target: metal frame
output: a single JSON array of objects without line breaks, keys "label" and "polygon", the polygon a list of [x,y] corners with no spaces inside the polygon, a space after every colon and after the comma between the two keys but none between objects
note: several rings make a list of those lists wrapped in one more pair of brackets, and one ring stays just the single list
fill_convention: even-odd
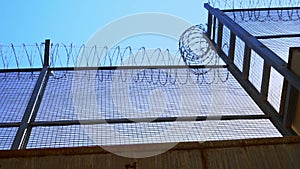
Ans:
[{"label": "metal frame", "polygon": [[227,68],[227,65],[178,65],[162,66],[157,65],[149,66],[115,66],[93,67],[55,67],[51,68],[49,63],[50,51],[50,40],[46,40],[45,43],[44,59],[43,68],[36,68],[14,69],[4,69],[0,70],[1,73],[12,72],[40,72],[40,73],[31,96],[22,119],[21,122],[4,123],[0,123],[0,128],[13,127],[18,127],[18,129],[11,148],[15,150],[20,149],[25,149],[29,140],[30,134],[33,127],[44,126],[55,126],[76,125],[85,124],[83,125],[102,124],[131,123],[142,122],[150,122],[154,123],[161,122],[188,121],[201,121],[218,119],[219,120],[243,120],[266,119],[270,119],[270,117],[266,115],[235,115],[215,117],[206,116],[184,117],[160,117],[154,120],[150,118],[123,119],[107,119],[85,120],[72,120],[50,121],[34,121],[37,114],[51,71],[63,71],[86,70],[105,70],[128,69],[184,69],[188,67],[193,69],[218,68]]},{"label": "metal frame", "polygon": [[[219,9],[211,7],[207,2],[204,6],[212,17],[208,17],[214,19],[218,19],[219,23],[227,27],[231,32],[230,38],[229,57],[226,55],[220,46],[220,42],[219,39],[222,39],[222,33],[218,34],[218,40],[216,44],[213,38],[211,41],[215,46],[220,56],[227,65],[229,70],[253,99],[256,103],[263,111],[267,115],[271,117],[270,120],[281,133],[285,136],[296,135],[294,131],[290,128],[285,126],[283,121],[283,117],[273,108],[267,100],[269,83],[270,79],[270,71],[271,67],[278,71],[282,75],[283,75],[288,83],[294,86],[296,90],[300,91],[300,78],[287,68],[287,63],[284,61],[272,51],[260,42],[257,38],[253,36],[244,29],[225,14],[224,12],[241,11],[249,11],[249,9],[239,10],[228,10],[222,11]],[[251,55],[251,50],[255,51],[256,53],[264,59],[263,75],[262,80],[261,88],[261,92],[257,91],[253,84],[248,80],[249,72],[250,59]],[[243,69],[242,73],[233,62],[234,54],[234,49],[236,37],[237,35],[241,40],[245,42],[245,48]],[[214,30],[209,30],[207,35],[209,38]],[[279,8],[282,9],[290,9],[288,8]],[[212,28],[212,25],[207,28]],[[259,10],[257,9],[251,9],[254,10]],[[269,9],[263,9],[266,10],[271,10]]]},{"label": "metal frame", "polygon": [[[285,136],[296,135],[290,128],[288,124],[284,124],[283,119],[283,114],[277,113],[267,100],[269,86],[271,66],[285,77],[285,83],[290,86],[294,86],[293,90],[300,91],[300,79],[292,72],[287,68],[287,64],[268,48],[258,41],[258,39],[278,38],[287,37],[300,37],[300,35],[280,35],[260,36],[254,37],[229,18],[224,12],[245,11],[257,10],[257,9],[240,9],[222,11],[218,9],[213,8],[208,4],[204,5],[208,12],[208,26],[207,35],[215,46],[219,54],[227,65],[206,65],[188,66],[190,68],[228,68],[229,70],[262,110],[266,115],[238,115],[214,117],[219,120],[242,120],[269,119],[280,132]],[[17,133],[10,149],[22,149],[26,148],[32,128],[40,126],[54,126],[77,125],[83,124],[85,125],[115,123],[156,122],[191,121],[201,121],[214,119],[215,118],[205,116],[187,117],[164,117],[153,120],[153,118],[119,119],[106,119],[84,120],[72,120],[50,121],[34,121],[39,108],[50,73],[50,71],[87,70],[105,70],[128,69],[176,69],[187,68],[186,65],[156,66],[119,66],[97,67],[57,67],[51,68],[49,65],[50,40],[45,40],[45,48],[43,68],[17,69],[5,69],[0,70],[1,73],[6,72],[40,72],[39,76],[21,122],[4,123],[0,123],[0,128],[9,127],[18,127]],[[254,51],[264,59],[263,76],[261,88],[261,93],[254,87],[248,79],[249,75],[250,59],[252,50]],[[234,59],[235,45],[237,36],[245,42],[245,48],[243,70],[241,71],[233,64]],[[224,26],[228,27],[230,31],[230,40],[228,56],[222,51],[222,39]],[[276,10],[293,9],[291,8],[274,8]],[[259,10],[271,10],[268,8]],[[217,43],[213,43],[216,39]],[[288,118],[285,114],[284,118]]]},{"label": "metal frame", "polygon": [[222,11],[219,9],[214,8],[210,6],[207,2],[204,6],[210,13],[220,20],[221,20],[222,24],[226,26],[229,29],[237,36],[242,40],[244,41],[247,46],[253,50],[264,59],[265,62],[269,65],[274,68],[281,74],[294,86],[300,91],[300,79],[291,71],[287,68],[287,63],[268,48],[263,44],[255,37],[253,36],[244,29],[230,18]]}]

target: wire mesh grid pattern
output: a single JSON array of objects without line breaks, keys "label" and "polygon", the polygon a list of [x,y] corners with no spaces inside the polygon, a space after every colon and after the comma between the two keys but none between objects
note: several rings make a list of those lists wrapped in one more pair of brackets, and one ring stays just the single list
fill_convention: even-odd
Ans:
[{"label": "wire mesh grid pattern", "polygon": [[268,22],[244,22],[240,23],[241,26],[250,33],[255,36],[259,36],[274,35],[274,33],[275,31],[277,35],[292,34],[298,34],[300,33],[299,28],[299,21],[273,21]]},{"label": "wire mesh grid pattern", "polygon": [[[261,36],[286,35],[299,34],[299,9],[271,10],[266,10],[254,10],[244,11],[238,10],[234,12],[225,12],[227,16],[228,16],[236,22],[243,28],[252,35],[260,37]],[[263,44],[274,52],[281,58],[285,61],[288,62],[289,51],[290,47],[298,47],[300,42],[300,37],[283,37],[281,38],[275,38],[259,39]],[[270,80],[268,92],[268,101],[279,113],[280,104],[283,82],[283,76],[276,71],[275,69],[271,68]],[[260,93],[261,88],[263,68],[264,61],[259,55],[252,50],[250,59],[249,80]],[[242,73],[244,61],[243,59],[245,52],[245,43],[238,37],[236,37],[235,45],[234,58],[234,63]],[[227,27],[224,25],[222,36],[222,49],[227,56],[228,54],[229,47],[224,48],[224,46],[228,46],[230,38],[230,32],[227,31]]]},{"label": "wire mesh grid pattern", "polygon": [[250,63],[249,77],[249,81],[254,85],[256,89],[260,92],[261,88],[262,78],[264,77],[262,77],[264,61],[257,53],[252,50],[251,52]]},{"label": "wire mesh grid pattern", "polygon": [[226,55],[230,54],[229,53],[230,36],[230,31],[225,25],[223,28],[222,44],[222,48]]},{"label": "wire mesh grid pattern", "polygon": [[[300,10],[298,9],[288,9],[286,10],[262,10],[244,11],[230,12],[226,12],[227,15],[235,21],[248,32],[254,36],[264,36],[273,35],[300,34],[300,23],[299,25],[300,17]],[[259,15],[259,17],[256,16]]]},{"label": "wire mesh grid pattern", "polygon": [[300,41],[300,37],[294,37],[290,38],[276,38],[264,39],[260,39],[261,42],[277,54],[281,58],[286,62],[288,62],[289,51],[290,47],[299,47]]},{"label": "wire mesh grid pattern", "polygon": [[[281,137],[281,135],[268,119],[262,119],[260,120],[236,120],[189,122],[173,122],[151,123],[119,124],[102,124],[89,126],[88,128],[79,125],[63,126],[34,127],[27,148],[64,147],[100,145],[117,145],[140,144],[160,143],[177,142],[203,141],[212,140],[242,139],[251,138]],[[85,130],[90,130],[94,135],[92,139],[87,135]],[[110,132],[114,130],[117,134]]]},{"label": "wire mesh grid pattern", "polygon": [[13,73],[0,73],[0,97],[1,95],[0,104],[0,123],[16,122],[20,122],[22,118],[31,95],[37,79],[38,75],[39,72],[15,72]]},{"label": "wire mesh grid pattern", "polygon": [[260,119],[262,120],[237,120],[221,122],[218,123],[218,127],[209,138],[208,140],[220,140],[235,139],[254,138],[275,137],[281,137],[281,135],[276,128],[272,125],[271,126],[272,123],[268,120]]},{"label": "wire mesh grid pattern", "polygon": [[[218,115],[252,115],[263,114],[260,110],[239,84],[227,70],[223,68],[221,69],[214,69],[205,76],[215,76],[216,80],[211,77],[206,77],[202,80],[196,75],[185,70],[177,71],[177,77],[170,77],[167,79],[163,78],[159,84],[158,72],[164,70],[148,70],[148,73],[144,73],[145,70],[136,70],[136,73],[143,73],[144,80],[137,81],[133,76],[130,81],[131,70],[100,70],[91,80],[89,86],[95,89],[97,103],[99,107],[98,111],[103,112],[102,116],[96,112],[94,117],[90,116],[87,117],[76,114],[74,102],[73,103],[74,89],[74,72],[54,71],[55,76],[50,77],[39,111],[35,121],[49,121],[85,119],[87,118],[96,119],[109,119],[124,118],[124,113],[127,118],[150,118],[157,117],[145,112],[151,110],[161,112],[155,116],[160,117],[189,116],[209,116],[213,94],[212,90],[217,90],[216,87],[223,96],[216,96],[224,98],[224,104],[220,107]],[[199,109],[195,110],[189,107],[180,107],[181,95],[185,95],[189,102],[194,102],[198,104]],[[189,87],[199,92],[200,98],[195,98],[193,93],[181,93],[185,90],[179,90],[184,87],[185,88]],[[130,112],[130,105],[139,110],[139,113]],[[119,72],[128,73],[127,77],[113,77],[115,76],[120,76]],[[179,109],[186,109],[185,113],[191,112],[189,114],[178,114]],[[90,95],[81,95],[82,99],[89,100]],[[128,98],[123,94],[124,90],[129,92]],[[94,106],[90,104],[90,108],[87,105],[86,109],[90,109]],[[155,102],[159,99],[161,103],[165,100],[164,104]],[[98,77],[103,75],[100,81]],[[156,105],[156,108],[152,107],[152,104]],[[113,82],[113,78],[118,79]],[[127,102],[128,99],[132,102]],[[193,75],[193,82],[191,80]],[[125,104],[130,103],[131,105]],[[57,78],[59,76],[62,78]]]},{"label": "wire mesh grid pattern", "polygon": [[238,68],[241,72],[243,69],[243,64],[244,60],[243,56],[244,56],[245,43],[238,37],[236,39],[236,45],[234,53],[235,53],[233,63],[234,61],[234,63]]},{"label": "wire mesh grid pattern", "polygon": [[[277,54],[281,58],[286,62],[288,62],[288,59],[290,47],[299,47],[300,41],[300,37],[295,37],[291,38],[278,38],[264,39],[260,39],[261,42]],[[280,107],[281,91],[283,87],[283,83],[284,79],[283,76],[273,69],[271,69],[270,85],[269,90],[268,100],[278,112]]]},{"label": "wire mesh grid pattern", "polygon": [[273,107],[279,112],[280,108],[281,99],[283,86],[284,79],[282,75],[277,72],[274,68],[271,68],[270,81],[270,83],[268,95],[268,100]]},{"label": "wire mesh grid pattern", "polygon": [[3,127],[5,128],[0,128],[0,150],[5,150],[10,149],[15,136],[16,132],[18,128],[16,127]]},{"label": "wire mesh grid pattern", "polygon": [[[191,64],[184,61],[184,56],[177,52],[176,59],[172,59],[170,51],[158,49],[148,55],[144,47],[134,51],[130,47],[124,48],[117,47],[108,51],[108,47],[80,47],[51,44],[50,53],[50,69],[46,68],[46,72],[51,70],[49,80],[47,79],[46,87],[35,120],[31,125],[32,129],[27,148],[52,147],[69,147],[99,145],[113,145],[178,142],[233,139],[276,137],[282,136],[276,127],[281,131],[281,127],[272,124],[273,116],[263,116],[264,114],[228,70],[220,65],[219,59],[212,59],[214,68],[188,68]],[[275,21],[277,25],[272,28],[282,34],[296,33],[294,23],[300,20],[293,14],[287,17],[281,13],[271,13],[267,10],[260,13],[250,12],[225,12],[254,36],[274,35],[267,31],[260,31]],[[264,68],[264,60],[251,48],[250,57],[249,76],[244,74],[247,64],[243,59],[249,49],[240,38],[236,37],[233,61],[247,81],[255,87],[260,95],[263,89],[263,74],[268,74]],[[271,67],[267,101],[279,112],[283,77]],[[212,37],[215,42],[224,52],[228,57],[230,46],[231,31],[217,19],[213,18],[213,28]],[[80,52],[84,54],[82,67],[91,66],[89,56],[94,52],[97,64],[91,64],[97,67],[100,66],[99,70],[73,70],[64,67],[74,66]],[[118,65],[122,67],[125,59],[129,62],[124,64],[130,67],[138,66],[161,65],[167,68],[133,69],[118,69]],[[119,122],[115,124],[105,123],[111,120],[125,119],[129,120],[134,119],[148,119],[135,123]],[[208,116],[207,120],[197,121],[182,121],[177,119],[196,116]],[[149,118],[153,120],[162,117],[175,117],[176,121],[168,122],[148,122]],[[209,120],[209,116],[236,116],[228,118],[236,120]],[[289,38],[284,47],[297,43],[298,38]],[[30,68],[35,67],[24,47],[21,51],[25,51]],[[212,101],[214,93],[224,104],[217,104]],[[78,125],[81,120],[100,120],[101,121]],[[270,39],[262,40],[264,44],[269,45],[276,50]],[[4,59],[2,67],[6,70],[10,61]],[[22,60],[15,56],[16,65],[18,69],[22,67],[18,61]],[[181,65],[180,69],[174,68],[168,69],[168,65]],[[286,27],[290,25],[294,28],[283,30],[282,21]],[[17,73],[13,76],[21,82],[17,86],[23,86]],[[5,51],[0,48],[2,58],[6,57]],[[154,54],[158,54],[156,60],[150,60]],[[287,51],[285,49],[278,49],[279,54]],[[10,55],[16,56],[15,51],[11,50]],[[223,26],[222,39],[219,32]],[[197,106],[182,105],[182,102]],[[4,123],[16,121],[3,120]],[[11,45],[7,51],[15,48]],[[91,138],[90,133],[98,137]],[[256,22],[263,23],[256,27]],[[33,83],[34,75],[30,72]],[[40,49],[40,46],[36,45],[35,49]],[[36,51],[32,56],[38,56]],[[7,140],[6,147],[10,144]],[[181,115],[180,110],[184,110]],[[8,119],[12,117],[3,117]],[[222,43],[218,44],[221,39]]]}]

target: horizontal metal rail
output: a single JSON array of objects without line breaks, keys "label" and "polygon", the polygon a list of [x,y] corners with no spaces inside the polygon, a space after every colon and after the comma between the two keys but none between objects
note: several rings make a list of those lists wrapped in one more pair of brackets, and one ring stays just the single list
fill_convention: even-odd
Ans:
[{"label": "horizontal metal rail", "polygon": [[37,72],[42,71],[42,68],[18,68],[20,69],[16,68],[14,69],[0,69],[0,73],[4,73],[8,72],[6,73],[11,72]]},{"label": "horizontal metal rail", "polygon": [[131,69],[184,69],[188,68],[192,69],[196,69],[215,68],[227,68],[227,65],[197,65],[193,66],[181,65],[155,65],[151,66],[151,65],[149,66],[111,66],[93,67],[64,67],[50,68],[50,70],[58,71],[59,70],[97,70],[114,70],[118,69],[122,70]]},{"label": "horizontal metal rail", "polygon": [[300,34],[281,34],[277,35],[268,35],[258,36],[254,36],[258,39],[268,39],[283,38],[295,38],[300,37]]},{"label": "horizontal metal rail", "polygon": [[13,127],[18,127],[22,124],[19,122],[13,122],[11,123],[0,123],[0,128]]},{"label": "horizontal metal rail", "polygon": [[300,8],[300,7],[276,7],[274,8],[252,8],[236,9],[226,9],[221,11],[226,12],[235,12],[250,11],[271,11],[286,10],[299,10]]},{"label": "horizontal metal rail", "polygon": [[[203,69],[222,68],[227,68],[227,65],[193,65],[189,66],[185,65],[167,65],[169,66],[163,65],[154,65],[152,66],[111,66],[91,67],[53,67],[48,69],[51,70],[56,71],[63,70],[61,71],[66,70],[114,70],[118,69],[122,70],[131,69],[184,69],[188,68],[193,69]],[[19,69],[0,69],[0,73],[17,72],[37,72],[42,71],[42,68],[21,68]]]},{"label": "horizontal metal rail", "polygon": [[170,122],[175,122],[175,121],[179,122],[190,121],[188,122],[199,121],[222,120],[245,120],[266,119],[270,119],[270,117],[266,115],[228,115],[226,116],[205,116],[185,117],[160,117],[155,119],[153,118],[130,118],[130,120],[125,118],[113,119],[105,119],[85,120],[72,120],[52,121],[39,121],[33,122],[32,121],[31,126],[35,127],[38,126],[53,126],[72,125],[87,125],[104,124],[108,124],[129,123],[138,123],[147,122],[151,123]]}]

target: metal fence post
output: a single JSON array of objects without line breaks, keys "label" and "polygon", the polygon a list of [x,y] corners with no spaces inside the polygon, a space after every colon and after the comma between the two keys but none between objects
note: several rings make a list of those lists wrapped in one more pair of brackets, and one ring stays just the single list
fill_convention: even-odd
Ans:
[{"label": "metal fence post", "polygon": [[48,70],[49,66],[50,40],[47,39],[45,42],[45,48],[44,59],[43,68],[40,73],[29,101],[26,108],[20,125],[17,131],[16,136],[11,147],[11,149],[22,149],[26,148],[27,143],[29,139],[31,128],[30,123],[34,122],[34,120],[38,111],[44,92],[49,76],[49,72]]}]

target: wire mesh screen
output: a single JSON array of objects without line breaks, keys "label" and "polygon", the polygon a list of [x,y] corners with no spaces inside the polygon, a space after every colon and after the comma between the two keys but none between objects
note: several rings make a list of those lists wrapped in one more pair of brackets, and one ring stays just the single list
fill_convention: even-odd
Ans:
[{"label": "wire mesh screen", "polygon": [[289,51],[290,47],[299,47],[300,45],[300,37],[295,37],[291,38],[276,38],[264,39],[260,39],[260,41],[274,52],[281,58],[286,62],[288,62]]},{"label": "wire mesh screen", "polygon": [[[289,52],[290,47],[299,47],[300,42],[300,38],[295,36],[300,34],[299,13],[299,8],[283,8],[274,10],[268,7],[276,5],[276,2],[273,1],[268,4],[256,7],[267,7],[270,9],[253,9],[245,10],[245,9],[254,7],[250,3],[248,7],[243,8],[244,10],[225,10],[226,15],[228,16],[239,25],[265,45],[286,62],[288,62]],[[271,68],[271,72],[267,99],[270,104],[279,112],[283,81],[283,76],[277,72],[274,68]],[[251,53],[250,61],[249,80],[259,93],[261,88],[263,68],[264,61],[259,55],[252,50]],[[243,68],[243,62],[245,43],[238,37],[236,37],[234,63],[242,72]],[[232,5],[233,1],[226,1],[228,9],[230,9],[230,4]],[[225,30],[223,34],[223,39],[227,39],[228,35]],[[278,1],[277,7],[282,7]],[[227,49],[223,49],[226,54]],[[285,1],[281,3],[287,2]]]},{"label": "wire mesh screen", "polygon": [[[281,137],[281,135],[269,120],[263,119],[261,120],[233,120],[216,122],[212,121],[196,122],[173,122],[151,123],[121,124],[106,124],[94,125],[89,128],[92,128],[94,133],[97,137],[93,137],[93,140],[87,135],[82,126],[78,125],[64,126],[34,127],[27,148],[64,147],[84,146],[99,145],[117,145],[140,144],[160,143],[177,142],[187,142],[196,141],[217,140],[239,139],[254,138]],[[117,139],[115,135],[108,130],[109,129],[117,130],[120,135],[117,137],[123,137],[127,139]],[[171,129],[177,132],[170,132],[173,134],[167,134],[163,132],[171,126],[177,126]],[[188,133],[185,130],[187,123],[192,126]],[[203,132],[203,129],[208,126],[211,128],[204,130],[208,133]],[[183,138],[181,133],[186,133]]]},{"label": "wire mesh screen", "polygon": [[260,120],[238,120],[219,122],[218,127],[209,138],[208,140],[219,140],[236,139],[253,138],[274,137],[281,137],[281,135],[278,131],[272,124],[269,120],[262,119]]},{"label": "wire mesh screen", "polygon": [[[74,83],[74,71],[55,71],[50,78],[39,110],[35,121],[43,121],[72,120],[85,118],[100,119],[109,119],[124,118],[124,113],[127,118],[153,118],[154,115],[159,117],[190,116],[209,116],[211,106],[214,93],[212,91],[217,88],[223,96],[216,96],[224,99],[224,104],[220,105],[220,110],[219,115],[246,115],[263,114],[261,110],[256,105],[230,73],[224,68],[215,68],[210,70],[206,69],[208,72],[204,75],[195,75],[186,69],[178,70],[159,69],[155,70],[148,69],[144,70],[135,70],[135,76],[131,70],[98,70],[94,77],[90,77],[92,82],[89,86],[95,89],[97,103],[99,107],[98,111],[103,112],[101,116],[98,115],[86,117],[82,116],[79,118],[75,111],[75,107],[73,98],[75,90],[71,88]],[[194,102],[198,104],[199,109],[196,110],[191,107],[181,107],[185,109],[191,109],[191,114],[178,114],[178,110],[182,101],[180,94],[185,95],[188,102]],[[144,110],[154,109],[150,107],[152,102],[157,106],[161,104],[155,102],[156,100],[165,101],[166,107],[156,107],[155,112],[162,108],[164,113],[156,114],[140,113]],[[180,88],[192,88],[199,92],[199,98],[192,93],[181,93]],[[176,77],[166,77],[168,71],[176,71]],[[139,113],[130,112],[130,105],[142,111]],[[128,98],[125,98],[124,89],[128,88],[129,93]],[[88,100],[89,95],[80,98]],[[131,104],[128,105],[127,99],[131,100]],[[91,104],[90,109],[93,107]]]},{"label": "wire mesh screen", "polygon": [[280,35],[284,35],[299,34],[300,32],[300,25],[298,24],[300,19],[300,10],[298,9],[285,9],[287,10],[281,9],[283,10],[260,10],[242,11],[230,12],[226,12],[226,14],[236,22],[248,32],[254,36]]},{"label": "wire mesh screen", "polygon": [[241,72],[243,69],[244,55],[245,43],[238,37],[236,37],[235,49],[234,54],[235,52],[234,57],[234,63],[238,68]]},{"label": "wire mesh screen", "polygon": [[230,31],[225,25],[223,28],[222,44],[222,48],[226,55],[228,56],[229,52],[230,36]]},{"label": "wire mesh screen", "polygon": [[18,128],[16,127],[3,127],[5,128],[0,128],[0,150],[5,150],[10,149],[12,144]]},{"label": "wire mesh screen", "polygon": [[[255,138],[278,137],[282,136],[258,106],[228,70],[217,54],[212,43],[208,42],[203,26],[196,25],[186,30],[179,39],[179,50],[160,49],[148,50],[144,47],[134,49],[130,46],[123,48],[119,46],[112,48],[95,46],[55,44],[50,44],[50,67],[42,68],[50,71],[45,76],[45,91],[41,92],[42,98],[35,119],[29,122],[28,127],[32,131],[26,148],[69,147],[100,145],[118,145],[181,142]],[[6,126],[18,126],[23,116],[30,97],[38,77],[41,72],[21,72],[43,67],[43,57],[44,43],[32,45],[0,45],[0,71],[5,73],[0,73],[0,93],[2,97],[0,101],[0,149],[10,149],[18,127],[2,127]],[[289,47],[299,45],[300,37],[280,38],[272,38],[273,35],[288,35],[300,33],[300,9],[229,10],[225,11],[228,16],[286,61]],[[218,20],[217,15],[212,17],[212,31],[211,38],[224,52],[228,57],[230,46],[231,30],[222,23],[222,16]],[[248,81],[243,77],[247,84],[252,84],[260,94],[263,72],[264,60],[251,48],[249,76]],[[275,69],[271,68],[270,82],[268,90],[268,102],[279,112],[283,78]],[[234,9],[238,6],[246,8],[278,5],[284,2],[268,3],[252,0],[248,4],[241,0],[211,1],[212,6]],[[238,37],[236,37],[233,62],[241,72],[234,70],[235,77],[243,71],[245,51],[249,46]],[[159,118],[172,118],[176,120],[154,121]],[[140,68],[145,66],[157,66],[160,68]],[[17,68],[17,73],[9,73],[13,68]],[[207,59],[209,64],[203,64]],[[197,121],[198,117],[205,118]],[[279,127],[281,131],[287,132]],[[220,39],[222,43],[218,44]]]},{"label": "wire mesh screen", "polygon": [[48,127],[50,126],[44,127],[33,127],[32,132],[28,143],[27,148],[44,148],[49,147],[47,148],[53,147],[51,148],[64,147],[71,147],[88,146],[95,145],[91,139],[88,136],[80,125],[73,125],[69,126],[56,126]]},{"label": "wire mesh screen", "polygon": [[284,79],[282,75],[278,73],[275,69],[271,68],[270,81],[269,87],[268,100],[273,107],[279,112],[280,108],[281,98],[283,86],[283,83]]},{"label": "wire mesh screen", "polygon": [[30,98],[37,79],[39,72],[16,72],[12,73],[0,73],[0,97],[1,95],[0,104],[0,123],[19,122],[20,122],[22,118]]},{"label": "wire mesh screen", "polygon": [[250,63],[249,76],[249,81],[254,85],[256,89],[260,92],[261,88],[262,78],[264,60],[255,52],[253,51],[251,51]]},{"label": "wire mesh screen", "polygon": [[266,21],[262,22],[256,21],[248,21],[240,22],[239,24],[246,30],[254,36],[264,36],[278,34],[276,35],[294,34],[298,34],[300,33],[299,29],[300,31],[299,20],[295,21],[291,20],[293,21]]}]

